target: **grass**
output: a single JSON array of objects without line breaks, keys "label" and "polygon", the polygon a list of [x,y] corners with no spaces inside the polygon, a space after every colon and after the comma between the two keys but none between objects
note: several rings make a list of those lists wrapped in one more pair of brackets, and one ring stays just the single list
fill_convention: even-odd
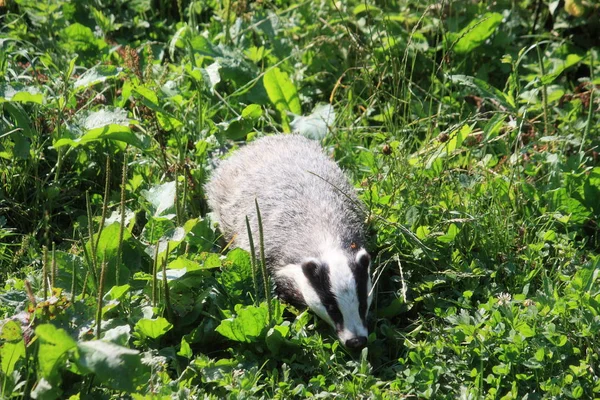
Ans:
[{"label": "grass", "polygon": [[[0,1],[0,347],[0,393],[2,398],[158,398],[185,397],[282,398],[327,397],[350,398],[600,398],[598,333],[600,328],[600,217],[598,5],[593,2],[415,2],[176,1],[40,2]],[[317,138],[347,172],[369,210],[370,249],[375,283],[368,347],[358,354],[342,348],[328,326],[310,313],[280,303],[266,291],[256,256],[220,245],[219,234],[209,216],[202,188],[219,158],[259,136],[295,130]]]}]

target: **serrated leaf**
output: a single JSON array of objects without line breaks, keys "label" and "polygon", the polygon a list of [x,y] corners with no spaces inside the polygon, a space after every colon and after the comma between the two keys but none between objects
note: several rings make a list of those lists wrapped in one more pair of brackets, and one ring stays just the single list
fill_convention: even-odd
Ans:
[{"label": "serrated leaf", "polygon": [[84,89],[99,83],[105,82],[107,80],[116,78],[120,75],[123,70],[123,68],[110,65],[99,65],[88,70],[84,73],[75,81],[74,86],[75,89]]}]

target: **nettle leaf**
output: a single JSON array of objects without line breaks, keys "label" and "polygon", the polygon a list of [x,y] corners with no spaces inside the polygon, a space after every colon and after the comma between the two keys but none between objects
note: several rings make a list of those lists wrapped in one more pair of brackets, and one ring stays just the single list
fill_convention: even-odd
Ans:
[{"label": "nettle leaf", "polygon": [[248,343],[255,342],[260,337],[267,327],[268,319],[267,303],[263,303],[260,307],[252,306],[245,306],[237,305],[235,309],[236,316],[221,321],[220,325],[216,329],[217,332],[229,339],[235,341]]},{"label": "nettle leaf", "polygon": [[452,48],[457,54],[467,54],[483,44],[496,30],[502,21],[503,18],[501,14],[497,13],[487,13],[480,17],[481,18],[474,19],[464,28],[459,33],[453,33],[448,35],[447,45],[455,44]]},{"label": "nettle leaf", "polygon": [[42,93],[36,87],[30,86],[25,86],[18,83],[9,84],[5,83],[0,83],[0,103],[11,101],[15,102],[28,103],[33,103],[42,104],[44,97]]},{"label": "nettle leaf", "polygon": [[92,68],[88,70],[84,73],[75,81],[74,86],[75,89],[82,90],[92,86],[96,84],[104,82],[107,80],[116,78],[120,75],[123,70],[123,68],[110,65],[100,65]]},{"label": "nettle leaf", "polygon": [[48,381],[51,385],[56,386],[61,382],[60,370],[66,363],[69,354],[78,347],[75,341],[64,329],[58,329],[50,324],[44,324],[39,326],[34,330],[39,342],[38,361],[40,375]]},{"label": "nettle leaf", "polygon": [[67,145],[78,146],[92,142],[105,139],[121,141],[138,148],[143,149],[148,147],[148,139],[137,135],[131,131],[130,126],[134,121],[129,119],[125,109],[108,107],[97,111],[84,111],[73,123],[68,126],[69,137],[63,137],[54,142],[54,147],[57,148]]},{"label": "nettle leaf", "polygon": [[272,68],[266,72],[263,78],[264,87],[270,100],[281,114],[283,126],[285,131],[290,131],[289,120],[287,115],[287,111],[297,115],[302,115],[301,106],[299,97],[295,86],[287,74],[278,68]]},{"label": "nettle leaf", "polygon": [[148,319],[144,318],[139,320],[136,324],[134,329],[135,333],[141,338],[144,339],[146,338],[157,339],[161,337],[174,327],[164,317],[159,317],[155,319]]},{"label": "nettle leaf", "polygon": [[307,116],[296,116],[290,125],[294,133],[298,133],[306,137],[317,140],[323,139],[326,135],[330,127],[332,127],[335,119],[335,112],[333,107],[329,104],[323,104],[314,108],[312,113]]},{"label": "nettle leaf", "polygon": [[139,351],[120,346],[112,343],[97,340],[79,343],[77,347],[80,355],[76,365],[84,372],[95,374],[95,380],[113,389],[134,392],[142,385],[147,384],[149,377],[149,367],[143,365]]}]

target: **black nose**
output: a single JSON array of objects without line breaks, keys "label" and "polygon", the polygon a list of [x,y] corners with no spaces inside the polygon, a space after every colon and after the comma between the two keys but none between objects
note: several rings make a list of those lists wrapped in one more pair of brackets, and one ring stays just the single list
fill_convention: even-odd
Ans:
[{"label": "black nose", "polygon": [[352,349],[358,349],[362,348],[366,345],[367,341],[367,337],[361,336],[359,337],[355,337],[350,339],[345,342],[345,346]]}]

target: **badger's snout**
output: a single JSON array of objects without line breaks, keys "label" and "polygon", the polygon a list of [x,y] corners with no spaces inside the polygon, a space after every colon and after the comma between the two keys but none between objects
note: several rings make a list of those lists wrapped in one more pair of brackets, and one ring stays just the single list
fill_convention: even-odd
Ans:
[{"label": "badger's snout", "polygon": [[347,348],[354,349],[359,349],[364,348],[367,342],[367,337],[363,336],[358,336],[350,339],[346,340],[346,342],[344,343]]}]

